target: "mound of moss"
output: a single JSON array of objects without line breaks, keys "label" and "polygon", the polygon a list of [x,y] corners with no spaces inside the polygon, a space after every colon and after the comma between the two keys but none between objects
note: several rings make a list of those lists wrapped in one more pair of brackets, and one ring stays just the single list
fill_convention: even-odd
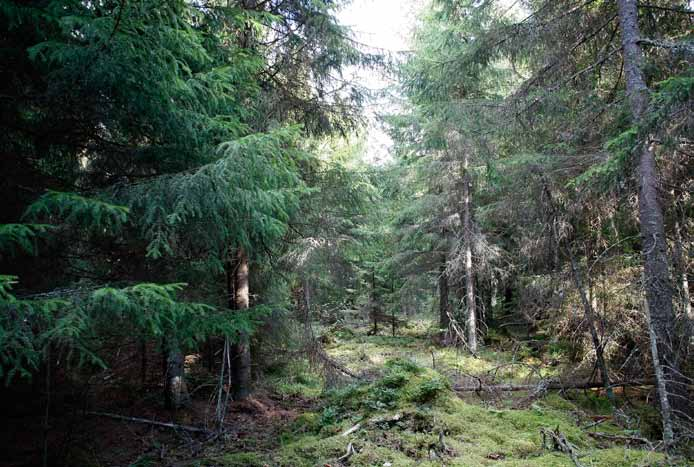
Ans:
[{"label": "mound of moss", "polygon": [[[545,402],[539,402],[524,410],[498,410],[464,402],[452,391],[446,379],[436,372],[404,359],[387,361],[383,376],[375,381],[353,385],[326,393],[323,411],[301,415],[283,437],[282,445],[276,452],[258,457],[244,457],[244,461],[276,466],[348,465],[353,466],[478,466],[489,465],[512,466],[574,466],[567,454],[545,450],[542,445],[540,428],[559,429],[577,448],[584,466],[652,466],[664,463],[663,454],[620,447],[602,449],[578,427],[568,402],[553,395]],[[355,449],[348,458],[339,461],[347,452],[350,445]],[[229,458],[229,466],[240,460]]]}]

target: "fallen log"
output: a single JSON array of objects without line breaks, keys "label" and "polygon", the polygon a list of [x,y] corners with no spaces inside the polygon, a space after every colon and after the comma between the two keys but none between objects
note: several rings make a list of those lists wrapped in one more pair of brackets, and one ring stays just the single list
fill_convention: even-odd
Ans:
[{"label": "fallen log", "polygon": [[[601,382],[569,382],[551,381],[544,380],[544,383],[540,382],[536,384],[508,384],[504,383],[495,385],[484,385],[480,383],[473,385],[454,385],[453,388],[455,392],[469,392],[492,391],[502,392],[525,391],[531,391],[535,390],[540,386],[547,390],[590,389],[603,389],[605,385]],[[610,387],[629,386],[650,386],[654,385],[654,381],[620,381],[611,383]]]},{"label": "fallen log", "polygon": [[131,417],[105,412],[99,412],[87,411],[88,415],[104,417],[136,423],[146,424],[178,430],[208,434],[211,432],[205,429],[191,426],[159,421],[136,417]]},{"label": "fallen log", "polygon": [[361,428],[361,423],[357,423],[357,424],[348,429],[342,433],[341,432],[341,436],[345,437],[357,431]]},{"label": "fallen log", "polygon": [[355,379],[362,379],[361,376],[354,373],[347,368],[336,361],[329,356],[327,354],[321,347],[316,347],[315,354],[323,363],[344,374]]},{"label": "fallen log", "polygon": [[639,444],[643,444],[647,446],[652,450],[654,449],[652,442],[646,439],[641,437],[621,435],[612,434],[600,432],[587,432],[588,435],[594,438],[599,439],[629,444],[634,443]]}]

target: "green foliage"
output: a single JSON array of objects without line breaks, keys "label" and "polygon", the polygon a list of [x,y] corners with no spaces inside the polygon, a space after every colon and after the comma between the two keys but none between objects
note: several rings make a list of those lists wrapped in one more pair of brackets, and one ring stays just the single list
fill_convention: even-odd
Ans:
[{"label": "green foliage", "polygon": [[104,368],[109,356],[100,354],[102,343],[98,338],[101,331],[109,330],[110,334],[134,335],[156,340],[164,338],[174,341],[185,347],[192,347],[209,335],[225,336],[234,341],[240,332],[251,333],[259,320],[268,311],[266,307],[256,307],[247,311],[230,314],[209,305],[178,300],[176,296],[186,284],[153,284],[143,283],[128,287],[75,288],[56,292],[55,297],[39,297],[32,299],[19,299],[9,293],[14,277],[0,275],[0,375],[8,384],[16,377],[30,378],[48,352],[63,352],[66,356],[66,363],[79,366],[93,365]]},{"label": "green foliage", "polygon": [[638,129],[635,127],[631,127],[605,143],[605,148],[609,155],[608,159],[604,162],[592,166],[585,172],[567,183],[567,187],[575,187],[598,180],[614,183],[614,180],[628,172],[629,162],[638,144]]},{"label": "green foliage", "polygon": [[4,252],[11,255],[21,251],[34,255],[37,254],[36,243],[37,238],[43,234],[51,230],[53,226],[46,224],[0,224],[0,252]]},{"label": "green foliage", "polygon": [[386,368],[389,368],[395,375],[396,373],[403,374],[416,375],[420,374],[423,370],[421,366],[417,365],[414,361],[406,359],[400,358],[390,360],[385,363]]},{"label": "green foliage", "polygon": [[89,198],[73,193],[65,193],[50,190],[28,207],[24,216],[31,219],[47,219],[68,224],[76,228],[83,228],[92,231],[98,231],[115,233],[119,232],[127,221],[129,211],[127,207],[113,204],[97,199]]},{"label": "green foliage", "polygon": [[165,176],[149,182],[126,188],[118,194],[130,205],[135,223],[141,227],[143,236],[148,240],[147,256],[156,259],[164,254],[173,255],[183,252],[175,250],[192,244],[197,248],[203,247],[215,252],[222,257],[232,242],[253,252],[263,244],[269,244],[284,234],[291,214],[297,207],[299,197],[303,191],[303,184],[297,173],[297,164],[307,157],[297,145],[298,127],[286,127],[267,133],[251,135],[220,145],[218,151],[219,159],[190,173]]},{"label": "green foliage", "polygon": [[407,395],[407,400],[418,403],[426,403],[431,402],[434,400],[447,389],[449,389],[448,381],[438,375],[437,375],[424,379],[409,389]]}]

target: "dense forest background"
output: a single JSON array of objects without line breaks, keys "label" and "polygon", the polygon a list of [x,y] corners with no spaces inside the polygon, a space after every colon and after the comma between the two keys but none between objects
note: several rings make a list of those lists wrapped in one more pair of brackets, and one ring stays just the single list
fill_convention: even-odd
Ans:
[{"label": "dense forest background", "polygon": [[[363,44],[336,17],[345,2],[330,0],[32,0],[0,1],[0,347],[3,465],[429,465],[688,465],[694,435],[692,270],[694,266],[694,7],[686,0],[518,0],[433,0],[421,3],[408,51],[394,55]],[[399,83],[379,116],[393,143],[389,160],[374,165],[369,156],[367,110],[376,93],[346,78],[354,68],[387,74]],[[588,435],[579,425],[607,427]]]}]

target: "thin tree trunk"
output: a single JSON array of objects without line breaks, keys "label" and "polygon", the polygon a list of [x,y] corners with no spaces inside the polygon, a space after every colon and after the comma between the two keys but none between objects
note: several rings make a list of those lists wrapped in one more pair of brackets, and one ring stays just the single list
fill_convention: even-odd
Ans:
[{"label": "thin tree trunk", "polygon": [[676,265],[676,272],[680,277],[680,281],[682,304],[682,311],[684,318],[690,322],[690,325],[693,318],[692,313],[691,298],[689,288],[687,265],[685,258],[681,227],[679,221],[675,223],[675,241],[674,258]]},{"label": "thin tree trunk", "polygon": [[[669,265],[661,202],[658,195],[658,176],[653,148],[643,133],[638,166],[640,227],[642,240],[642,254],[644,261],[644,277],[650,333],[653,342],[651,346],[653,362],[658,379],[659,395],[664,432],[664,442],[669,445],[672,441],[672,410],[687,411],[688,402],[686,388],[682,383],[675,348],[675,318],[672,301],[672,290],[669,273]],[[627,93],[634,124],[641,124],[648,111],[649,92],[643,74],[643,53],[638,43],[640,37],[637,0],[618,0]]]},{"label": "thin tree trunk", "polygon": [[[589,290],[590,297],[586,292],[584,286],[584,282],[581,271],[571,246],[567,244],[564,249],[570,261],[572,276],[584,310],[584,318],[588,325],[593,345],[596,355],[596,364],[601,374],[601,379],[607,396],[613,407],[615,403],[614,395],[610,381],[608,368],[604,356],[604,348],[597,331],[594,309],[596,301],[591,286]],[[554,244],[559,248],[562,244],[557,228],[557,224],[559,217],[547,180],[543,177],[543,188],[551,213],[551,234],[554,238]]]},{"label": "thin tree trunk", "polygon": [[371,286],[371,312],[373,320],[373,327],[372,331],[373,335],[378,335],[378,311],[376,303],[376,289],[375,268],[372,268]]},{"label": "thin tree trunk", "polygon": [[448,343],[449,339],[449,328],[450,324],[449,305],[449,290],[448,277],[446,271],[446,256],[445,253],[442,257],[442,263],[439,268],[438,286],[439,294],[439,324],[441,343]]},{"label": "thin tree trunk", "polygon": [[186,406],[190,403],[190,398],[185,380],[184,371],[184,357],[176,339],[167,339],[166,360],[166,404],[169,409],[177,409]]},{"label": "thin tree trunk", "polygon": [[477,353],[477,319],[475,298],[474,273],[472,259],[472,202],[471,198],[472,194],[472,183],[469,171],[469,158],[468,151],[464,151],[463,158],[463,239],[465,251],[465,272],[467,324],[467,344],[470,352]]},{"label": "thin tree trunk", "polygon": [[584,310],[584,315],[588,325],[596,355],[596,363],[601,373],[602,382],[608,398],[613,405],[615,404],[614,394],[610,382],[608,368],[604,356],[604,348],[597,332],[594,308],[585,291],[582,278],[581,272],[570,247],[566,248],[570,258],[572,273],[576,287],[579,293]]},{"label": "thin tree trunk", "polygon": [[[251,368],[250,339],[247,333],[241,332],[238,337],[238,340],[230,346],[230,370],[232,389],[232,395],[235,400],[242,400],[247,398],[251,392]],[[235,267],[231,274],[230,281],[233,282],[233,300],[234,309],[239,311],[248,309],[250,304],[249,297],[249,267],[248,258],[243,248],[238,249]]]},{"label": "thin tree trunk", "polygon": [[147,342],[143,337],[140,341],[140,355],[141,359],[140,366],[140,383],[143,388],[146,384],[147,368],[148,364],[147,355]]},{"label": "thin tree trunk", "polygon": [[490,281],[491,285],[490,300],[489,320],[488,322],[490,327],[496,323],[496,311],[498,304],[498,279],[493,273]]},{"label": "thin tree trunk", "polygon": [[394,295],[394,284],[392,278],[391,280],[391,307],[392,305],[391,314],[392,336],[393,337],[397,336],[396,335],[396,324],[395,307],[393,303],[392,303]]},{"label": "thin tree trunk", "polygon": [[310,285],[308,279],[304,278],[302,282],[303,294],[303,314],[305,334],[307,336],[311,335],[310,318],[311,300],[311,296]]}]

